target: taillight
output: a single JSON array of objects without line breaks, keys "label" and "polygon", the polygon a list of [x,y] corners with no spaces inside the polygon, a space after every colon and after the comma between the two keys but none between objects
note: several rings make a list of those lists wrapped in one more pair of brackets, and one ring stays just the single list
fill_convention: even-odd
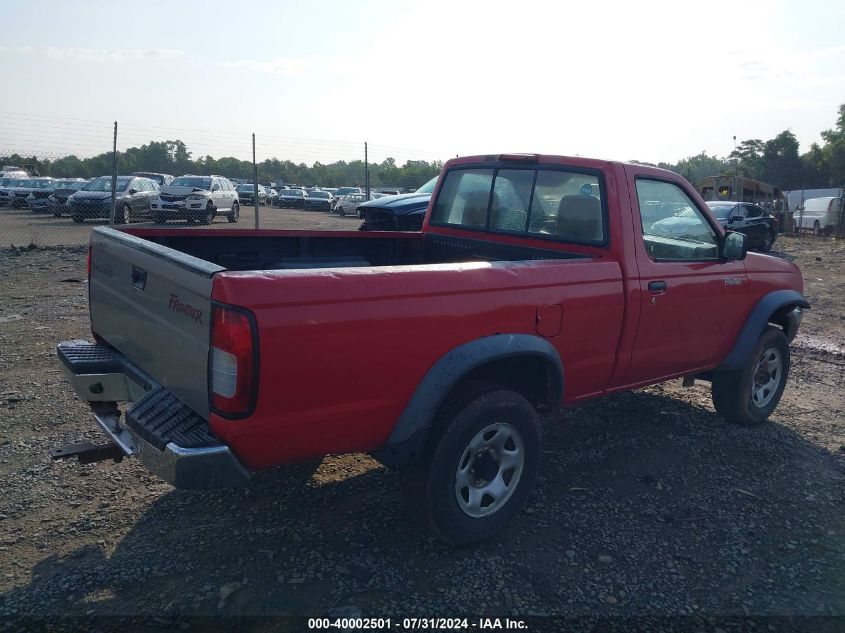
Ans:
[{"label": "taillight", "polygon": [[257,390],[258,354],[253,318],[249,312],[215,303],[212,307],[211,352],[210,357],[209,378],[211,398],[211,410],[226,417],[243,417],[250,414],[254,404]]}]

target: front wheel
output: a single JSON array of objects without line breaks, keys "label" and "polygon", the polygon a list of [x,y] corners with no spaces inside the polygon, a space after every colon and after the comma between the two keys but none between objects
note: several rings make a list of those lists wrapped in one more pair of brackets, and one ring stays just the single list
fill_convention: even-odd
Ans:
[{"label": "front wheel", "polygon": [[762,245],[761,245],[763,252],[770,252],[772,248],[775,239],[775,235],[771,230],[767,230],[764,234],[762,240]]},{"label": "front wheel", "polygon": [[199,218],[199,223],[204,225],[208,225],[212,223],[214,219],[215,215],[215,211],[213,206],[211,202],[209,202],[206,207],[205,211]]},{"label": "front wheel", "polygon": [[746,426],[754,426],[765,423],[778,404],[786,385],[790,364],[790,352],[787,338],[780,329],[769,326],[758,341],[745,368],[737,371],[718,371],[714,373],[712,387],[712,398],[716,411],[731,423]]},{"label": "front wheel", "polygon": [[131,210],[128,205],[124,205],[121,209],[115,211],[115,224],[129,224],[131,221]]},{"label": "front wheel", "polygon": [[233,202],[231,212],[227,214],[227,218],[228,222],[233,223],[238,222],[239,216],[239,205],[237,202]]},{"label": "front wheel", "polygon": [[409,514],[438,538],[451,545],[466,545],[486,539],[501,531],[524,504],[536,478],[540,459],[541,430],[534,407],[521,395],[495,384],[468,383],[458,390],[437,416],[427,447],[418,461],[402,473],[402,484]]}]

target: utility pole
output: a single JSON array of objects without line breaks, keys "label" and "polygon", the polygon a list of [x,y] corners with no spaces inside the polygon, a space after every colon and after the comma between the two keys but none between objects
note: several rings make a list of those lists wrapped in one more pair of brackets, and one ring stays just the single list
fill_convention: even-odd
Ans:
[{"label": "utility pole", "polygon": [[112,173],[111,192],[110,215],[110,226],[114,227],[115,215],[116,192],[117,174],[117,164],[116,145],[118,124],[116,120],[114,123],[113,142],[113,166]]},{"label": "utility pole", "polygon": [[253,169],[254,191],[254,195],[253,199],[254,203],[254,226],[255,230],[259,230],[259,197],[258,193],[257,170],[255,142],[255,133],[252,133],[252,149]]},{"label": "utility pole", "polygon": [[739,157],[737,153],[736,144],[736,135],[733,135],[734,154],[735,160],[735,171],[734,176],[733,191],[736,201],[739,201],[738,187],[738,163]]}]

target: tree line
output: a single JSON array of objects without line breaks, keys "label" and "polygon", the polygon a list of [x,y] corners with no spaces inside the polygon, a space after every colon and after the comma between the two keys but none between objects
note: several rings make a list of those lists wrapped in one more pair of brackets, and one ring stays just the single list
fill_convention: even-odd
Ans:
[{"label": "tree line", "polygon": [[[280,180],[286,183],[332,187],[347,186],[365,186],[367,170],[371,187],[391,187],[414,190],[439,173],[444,163],[438,161],[408,160],[400,167],[392,157],[380,162],[366,165],[363,160],[334,162],[330,164],[315,163],[311,165],[273,158],[258,163],[257,167],[259,183],[274,183]],[[179,175],[187,174],[204,175],[219,174],[230,178],[253,180],[253,163],[232,157],[214,158],[209,155],[193,158],[185,143],[180,140],[153,141],[144,145],[117,152],[117,170],[120,175],[141,171]],[[89,158],[80,158],[74,155],[51,159],[17,155],[0,156],[0,164],[20,166],[40,176],[89,178],[112,174],[113,152],[106,152]]]},{"label": "tree line", "polygon": [[[800,154],[797,138],[790,130],[783,131],[770,140],[748,139],[741,141],[728,156],[721,157],[704,152],[680,160],[676,163],[659,162],[656,166],[679,173],[698,188],[706,176],[732,174],[764,181],[785,190],[836,187],[845,185],[845,104],[841,104],[833,128],[821,132],[822,144],[813,143],[807,152]],[[221,174],[228,177],[251,180],[253,175],[252,162],[230,157],[216,159],[211,156],[193,158],[184,142],[168,141],[155,141],[117,153],[118,174],[126,174],[141,170],[179,175],[189,173],[200,175]],[[281,181],[290,183],[336,187],[365,185],[366,171],[363,160],[307,164],[272,158],[258,164],[258,180],[263,183]],[[43,176],[68,177],[90,177],[112,174],[112,152],[106,152],[93,157],[83,159],[70,155],[52,160],[16,155],[0,156],[0,163],[20,166]],[[409,160],[400,167],[392,157],[381,162],[368,164],[370,183],[373,187],[395,187],[412,191],[440,172],[443,162]]]},{"label": "tree line", "polygon": [[759,139],[747,139],[740,142],[734,151],[724,158],[703,152],[683,159],[675,163],[658,163],[657,166],[681,174],[699,189],[704,177],[723,174],[740,176],[762,181],[776,186],[785,191],[802,189],[841,187],[845,184],[845,104],[841,104],[834,128],[821,132],[822,144],[813,143],[807,152],[800,154],[798,140],[789,129],[766,141]]}]

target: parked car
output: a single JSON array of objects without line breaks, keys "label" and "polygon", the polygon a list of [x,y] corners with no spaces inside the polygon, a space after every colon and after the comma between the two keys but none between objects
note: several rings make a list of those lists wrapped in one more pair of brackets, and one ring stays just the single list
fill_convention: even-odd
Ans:
[{"label": "parked car", "polygon": [[[157,183],[145,177],[127,176],[118,176],[116,180],[114,224],[128,224],[135,219],[149,219],[151,201],[158,191]],[[74,222],[81,223],[88,219],[108,219],[111,215],[112,176],[102,176],[93,179],[81,187],[77,192],[70,195],[68,199],[68,212]]]},{"label": "parked car", "polygon": [[14,196],[14,191],[29,179],[27,178],[6,177],[0,180],[0,207],[11,207]]},{"label": "parked car", "polygon": [[151,172],[133,172],[132,175],[136,176],[145,177],[150,179],[157,183],[159,187],[171,184],[174,179],[174,175]]},{"label": "parked car", "polygon": [[334,202],[334,206],[333,210],[341,215],[354,215],[359,205],[366,201],[366,195],[363,193],[351,193],[337,198]]},{"label": "parked car", "polygon": [[57,179],[49,179],[49,183],[40,187],[32,189],[26,198],[26,206],[34,213],[48,212],[49,199],[61,181]]},{"label": "parked car", "polygon": [[280,190],[274,205],[280,208],[304,208],[308,195],[304,190],[291,188]]},{"label": "parked car", "polygon": [[327,211],[331,211],[333,198],[329,192],[321,190],[312,190],[307,196],[304,201],[304,208],[311,209],[315,209]]},{"label": "parked car", "polygon": [[356,194],[364,193],[360,187],[339,187],[335,195],[338,197],[340,197],[351,194]]},{"label": "parked car", "polygon": [[184,219],[187,223],[211,224],[217,215],[224,215],[230,223],[238,222],[240,205],[236,189],[227,178],[215,175],[207,176],[184,175],[174,179],[170,185],[162,187],[152,202],[152,218],[158,224],[162,224],[169,220]]},{"label": "parked car", "polygon": [[724,228],[728,230],[741,232],[748,236],[751,247],[767,252],[771,250],[779,232],[779,222],[774,216],[755,204],[726,201],[708,201],[707,203],[712,213]]},{"label": "parked car", "polygon": [[843,220],[842,197],[821,197],[805,200],[803,206],[794,212],[793,219],[797,230],[811,229],[816,233],[823,232],[827,234],[832,233]]},{"label": "parked car", "polygon": [[85,179],[63,179],[56,182],[53,190],[47,199],[47,211],[53,214],[54,216],[59,217],[69,212],[68,198],[79,190],[89,181]]},{"label": "parked car", "polygon": [[421,231],[426,210],[437,180],[436,176],[412,193],[380,197],[360,204],[356,210],[359,218],[365,220],[359,230],[406,231]]},{"label": "parked car", "polygon": [[[561,156],[489,155],[454,159],[445,163],[421,233],[357,236],[302,232],[265,238],[257,233],[213,236],[97,227],[91,233],[88,292],[94,342],[69,341],[58,345],[59,362],[78,397],[89,403],[114,452],[83,453],[92,457],[134,456],[150,470],[180,488],[214,488],[243,484],[253,472],[331,454],[366,451],[389,467],[400,469],[407,510],[420,525],[447,543],[463,546],[500,532],[523,506],[536,479],[543,449],[538,413],[677,378],[710,381],[715,410],[729,422],[744,426],[763,425],[772,414],[786,386],[790,360],[789,342],[797,334],[805,301],[801,271],[787,260],[747,252],[747,236],[722,229],[693,187],[679,174],[647,166]],[[682,200],[693,209],[701,226],[691,239],[656,234],[641,221],[641,204]]]},{"label": "parked car", "polygon": [[[240,184],[236,186],[239,201],[241,205],[249,206],[253,206],[254,192],[255,187],[254,184]],[[259,205],[266,205],[268,198],[267,190],[262,185],[258,185],[258,195]]]},{"label": "parked car", "polygon": [[48,191],[52,186],[53,178],[29,178],[22,181],[12,192],[10,200],[10,205],[14,208],[28,208],[31,195],[36,191],[41,192]]}]

